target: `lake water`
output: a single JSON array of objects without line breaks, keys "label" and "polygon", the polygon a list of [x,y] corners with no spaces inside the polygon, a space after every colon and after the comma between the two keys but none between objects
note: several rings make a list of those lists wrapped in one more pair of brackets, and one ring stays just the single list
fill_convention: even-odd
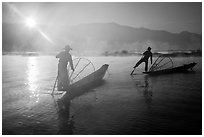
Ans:
[{"label": "lake water", "polygon": [[86,57],[94,63],[96,69],[106,63],[110,65],[107,74],[105,75],[103,84],[87,93],[73,100],[70,105],[68,110],[60,111],[56,101],[60,96],[53,97],[48,93],[51,93],[57,74],[57,66],[58,62],[54,56],[12,56],[4,55],[2,59],[2,131],[4,135],[9,134],[14,134],[19,135],[23,134],[30,135],[55,135],[59,134],[92,135],[123,135],[127,134],[134,135],[175,135],[202,134],[202,57],[178,57],[173,59],[175,66],[181,64],[192,62],[199,63],[194,67],[195,72],[191,73],[155,76],[154,77],[142,74],[144,65],[142,64],[136,71],[136,75],[132,77],[129,75],[136,61],[138,61],[139,57]]}]

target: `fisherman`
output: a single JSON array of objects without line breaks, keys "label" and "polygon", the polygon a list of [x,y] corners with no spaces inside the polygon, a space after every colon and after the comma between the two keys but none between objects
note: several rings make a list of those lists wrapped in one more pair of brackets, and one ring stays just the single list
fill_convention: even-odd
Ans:
[{"label": "fisherman", "polygon": [[70,83],[67,69],[68,61],[70,65],[72,70],[74,71],[73,63],[71,54],[69,53],[72,48],[68,45],[66,45],[63,52],[62,50],[57,56],[56,54],[56,58],[59,58],[58,69],[58,80],[57,87],[58,91],[64,91],[68,89]]},{"label": "fisherman", "polygon": [[[144,52],[142,57],[136,64],[133,68],[135,69],[137,67],[143,62],[145,62],[145,72],[149,71],[148,70],[148,60],[150,57],[151,63],[152,65],[152,56],[151,47],[148,47],[146,51]],[[135,71],[133,69],[133,72],[131,74]]]}]

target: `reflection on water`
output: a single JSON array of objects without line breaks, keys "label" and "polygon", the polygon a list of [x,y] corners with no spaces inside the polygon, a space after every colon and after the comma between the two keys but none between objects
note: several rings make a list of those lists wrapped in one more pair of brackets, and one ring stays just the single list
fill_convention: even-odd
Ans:
[{"label": "reflection on water", "polygon": [[[29,92],[29,102],[28,106],[32,108],[33,110],[33,106],[35,106],[40,105],[39,100],[41,98],[42,98],[42,95],[40,95],[40,87],[39,78],[41,77],[42,71],[40,67],[41,64],[40,63],[38,59],[38,57],[29,57],[27,61],[27,69],[26,73],[27,81],[26,83],[28,92]],[[58,126],[59,126],[57,135],[58,134],[73,134],[74,124],[74,117],[72,116],[70,116],[70,104],[68,103],[69,104],[65,106],[59,99],[56,104],[56,101],[54,106],[58,108],[57,112],[58,116]],[[44,100],[40,100],[42,101]]]},{"label": "reflection on water", "polygon": [[148,76],[144,76],[144,87],[143,91],[145,99],[145,101],[148,107],[151,107],[153,93],[152,90],[152,86],[149,81]]},{"label": "reflection on water", "polygon": [[28,57],[27,68],[28,66],[27,75],[28,83],[27,83],[29,87],[28,88],[28,89],[30,93],[30,99],[34,102],[38,103],[39,101],[39,93],[37,83],[39,72],[38,64],[36,58],[37,57],[30,57],[29,59]]},{"label": "reflection on water", "polygon": [[145,99],[145,102],[148,108],[149,108],[151,107],[153,92],[152,84],[148,76],[149,75],[145,75],[141,77],[140,76],[137,80],[135,77],[132,77],[135,83],[137,89],[142,92]]},{"label": "reflection on water", "polygon": [[58,112],[59,128],[58,134],[65,135],[65,134],[70,135],[74,134],[73,133],[74,127],[74,116],[71,116],[70,113],[70,107],[71,103],[70,105],[71,102],[69,102],[69,103],[65,105],[62,101],[63,100],[58,100],[57,103],[59,109]]},{"label": "reflection on water", "polygon": [[[135,61],[135,57],[122,57],[93,58],[98,68],[108,60],[112,61],[109,70],[111,74],[109,78],[105,78],[105,84],[101,87],[96,87],[97,99],[95,103],[95,94],[91,92],[81,96],[71,103],[70,107],[57,111],[51,95],[43,93],[51,93],[56,76],[57,68],[57,60],[52,56],[27,57],[15,56],[3,56],[2,103],[2,134],[14,134],[51,135],[62,134],[93,135],[116,134],[120,135],[127,134],[145,135],[150,134],[160,134],[164,135],[181,134],[202,134],[202,65],[198,66],[195,74],[180,74],[152,77],[143,75],[134,75],[134,82],[130,79],[128,67]],[[126,64],[121,65],[121,61]],[[202,62],[201,58],[198,59]]]}]

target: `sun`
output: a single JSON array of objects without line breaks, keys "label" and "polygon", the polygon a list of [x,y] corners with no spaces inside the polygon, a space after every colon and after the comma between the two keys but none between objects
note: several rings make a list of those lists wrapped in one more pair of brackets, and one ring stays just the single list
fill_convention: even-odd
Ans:
[{"label": "sun", "polygon": [[30,18],[27,18],[25,22],[26,24],[26,26],[29,26],[27,27],[32,28],[36,26],[36,22],[32,17],[28,17]]}]

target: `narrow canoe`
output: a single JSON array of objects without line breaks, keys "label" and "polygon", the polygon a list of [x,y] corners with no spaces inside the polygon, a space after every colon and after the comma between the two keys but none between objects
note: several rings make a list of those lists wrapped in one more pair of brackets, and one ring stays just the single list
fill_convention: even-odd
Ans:
[{"label": "narrow canoe", "polygon": [[76,82],[71,85],[70,86],[70,87],[66,92],[61,99],[64,103],[68,102],[76,97],[81,95],[88,91],[88,90],[92,89],[97,86],[99,85],[103,78],[107,70],[109,65],[108,64],[104,64],[103,66],[94,72],[87,76]]},{"label": "narrow canoe", "polygon": [[198,63],[188,63],[190,64],[185,64],[181,66],[176,67],[168,69],[159,70],[157,71],[153,71],[143,72],[143,73],[151,75],[159,75],[164,74],[179,73],[184,73],[189,71],[189,69],[191,69]]}]

